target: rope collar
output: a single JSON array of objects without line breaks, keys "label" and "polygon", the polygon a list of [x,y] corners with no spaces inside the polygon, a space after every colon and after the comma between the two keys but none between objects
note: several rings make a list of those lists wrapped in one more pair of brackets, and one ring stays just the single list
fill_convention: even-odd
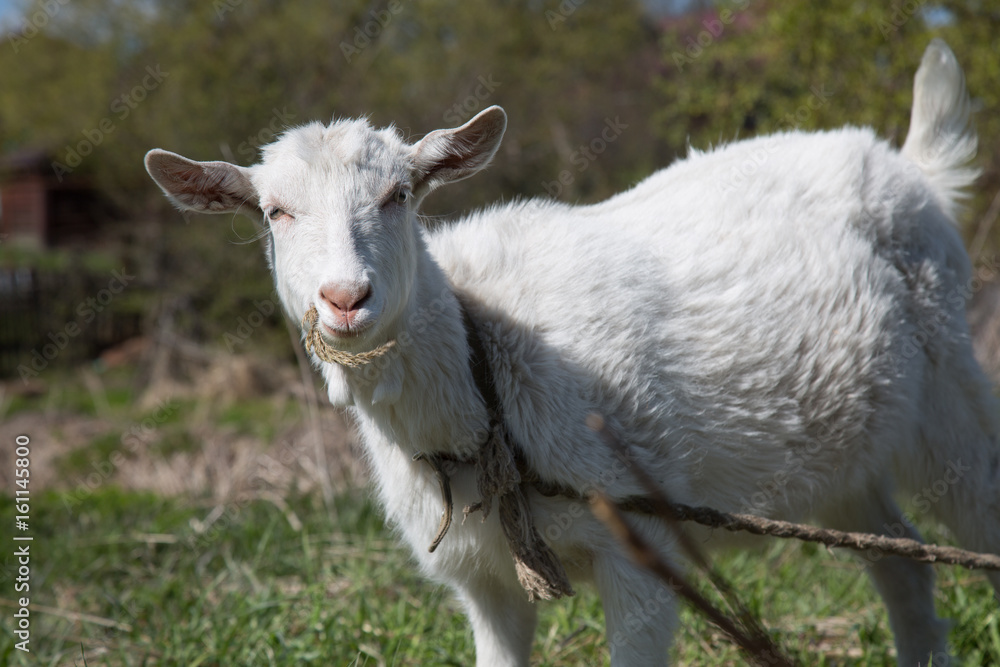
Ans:
[{"label": "rope collar", "polygon": [[[447,534],[453,519],[453,502],[449,477],[443,463],[451,462],[475,466],[480,500],[465,507],[463,521],[470,514],[481,510],[484,522],[491,512],[494,498],[498,499],[498,513],[519,581],[528,594],[529,601],[575,595],[562,563],[541,536],[534,524],[526,494],[529,486],[548,498],[557,495],[576,500],[584,500],[584,495],[575,489],[544,480],[528,465],[523,451],[508,429],[484,344],[467,307],[459,297],[459,303],[469,351],[469,367],[488,414],[490,434],[473,460],[440,453],[416,453],[414,461],[424,461],[433,468],[441,490],[443,510],[438,530],[429,547],[429,552],[434,552]],[[327,344],[320,331],[317,310],[314,303],[303,317],[302,326],[305,332],[305,347],[326,362],[357,369],[384,355],[396,344],[391,340],[372,350],[355,354],[335,349]],[[650,510],[647,498],[625,498],[623,507],[637,511]]]},{"label": "rope collar", "polygon": [[[488,437],[480,447],[474,462],[480,500],[464,508],[464,517],[481,510],[484,522],[492,510],[493,498],[497,498],[499,520],[511,554],[519,581],[528,594],[529,601],[560,598],[574,593],[562,564],[535,527],[526,493],[528,482],[522,472],[527,470],[522,451],[509,432],[484,344],[468,309],[459,297],[459,302],[470,353],[469,366],[478,390],[485,404],[489,420]],[[451,520],[450,493],[448,479],[441,466],[428,459],[435,468],[442,490],[445,508],[440,527],[432,549],[443,539]]]},{"label": "rope collar", "polygon": [[314,303],[304,315],[301,325],[306,334],[305,339],[305,347],[307,351],[312,351],[323,361],[353,368],[359,368],[384,355],[395,345],[395,340],[391,340],[372,350],[355,354],[337,349],[330,346],[323,337],[320,331],[316,307]]}]

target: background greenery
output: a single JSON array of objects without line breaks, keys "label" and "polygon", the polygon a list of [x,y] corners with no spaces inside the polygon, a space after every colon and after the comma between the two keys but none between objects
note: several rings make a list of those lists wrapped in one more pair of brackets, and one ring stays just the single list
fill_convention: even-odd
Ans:
[{"label": "background greenery", "polygon": [[[961,225],[975,252],[995,252],[1000,236],[995,227],[1000,179],[1000,6],[991,1],[874,3],[857,0],[831,0],[825,3],[757,1],[677,2],[678,11],[653,13],[636,1],[506,0],[500,2],[327,0],[175,0],[39,0],[23,3],[26,22],[12,27],[0,56],[0,154],[28,148],[45,150],[62,166],[87,150],[69,176],[88,178],[119,206],[124,218],[94,242],[118,240],[145,274],[151,327],[164,306],[173,313],[178,302],[198,306],[199,320],[175,323],[186,335],[215,343],[252,297],[270,289],[248,220],[190,217],[184,225],[140,167],[144,152],[160,146],[199,159],[225,159],[247,165],[256,160],[259,147],[286,126],[335,117],[368,116],[375,125],[396,124],[408,138],[462,121],[489,104],[503,104],[511,118],[500,156],[488,171],[430,198],[425,214],[448,217],[493,201],[552,195],[568,201],[595,201],[627,187],[695,148],[767,132],[867,124],[898,145],[906,135],[914,71],[929,40],[936,35],[948,40],[967,74],[981,144],[976,163],[982,172]],[[628,127],[594,159],[580,160],[580,152],[614,119]],[[816,97],[823,90],[823,105],[795,118],[796,112]],[[574,177],[568,186],[553,185],[564,170]]]},{"label": "background greenery", "polygon": [[[489,2],[379,0],[42,0],[22,3],[24,20],[10,27],[0,48],[0,153],[41,148],[63,165],[87,150],[70,176],[89,180],[121,213],[85,244],[29,253],[0,238],[0,264],[105,277],[109,268],[125,264],[139,277],[112,307],[141,318],[152,344],[143,355],[111,370],[64,354],[28,388],[15,377],[0,388],[0,439],[21,431],[55,444],[35,461],[38,486],[33,522],[45,551],[35,571],[37,655],[14,652],[5,612],[0,623],[0,664],[96,665],[470,664],[471,634],[447,592],[422,580],[358,486],[351,436],[315,402],[316,387],[294,367],[294,346],[277,309],[235,347],[228,337],[273,289],[250,222],[239,218],[183,216],[171,209],[140,166],[144,152],[158,146],[201,160],[256,161],[259,147],[287,125],[364,115],[377,125],[395,124],[409,138],[463,121],[490,104],[504,105],[511,120],[501,153],[488,171],[432,196],[425,213],[444,219],[491,202],[538,195],[589,203],[630,186],[688,151],[766,132],[869,124],[898,146],[906,135],[914,70],[930,38],[944,37],[966,71],[981,142],[976,164],[982,171],[960,225],[973,254],[996,254],[1000,181],[1000,6],[993,0],[957,2],[761,1],[675,3],[678,11],[657,13],[628,0],[500,0]],[[808,546],[783,544],[718,559],[721,568],[791,651],[809,665],[890,665],[893,653],[884,609],[850,560]],[[980,575],[942,567],[938,611],[958,621],[951,639],[970,665],[1000,664],[998,607]],[[600,604],[586,588],[577,599],[544,607],[533,659],[543,665],[607,664]],[[681,664],[741,665],[734,649],[700,619],[686,613],[674,658]],[[318,431],[327,434],[325,455],[283,466],[261,492],[231,482],[237,471],[273,460],[275,443],[302,443]],[[82,484],[165,396],[171,409],[139,451],[94,489]],[[581,171],[580,152],[611,120],[628,127]],[[0,526],[11,525],[10,482],[0,474]],[[73,317],[66,293],[48,309],[51,318]],[[229,522],[209,521],[218,508],[241,507]],[[0,558],[0,581],[10,582],[11,562]],[[929,523],[927,538],[947,540],[948,535]],[[564,170],[574,176],[569,186],[553,186]]]}]

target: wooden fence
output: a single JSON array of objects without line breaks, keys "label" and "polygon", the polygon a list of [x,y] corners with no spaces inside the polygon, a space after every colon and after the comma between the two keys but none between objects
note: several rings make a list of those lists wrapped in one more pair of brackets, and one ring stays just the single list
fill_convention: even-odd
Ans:
[{"label": "wooden fence", "polygon": [[60,269],[49,269],[20,266],[0,266],[0,378],[21,378],[27,380],[40,376],[53,367],[80,363],[97,357],[104,349],[141,333],[143,321],[141,298],[136,292],[135,278],[120,270],[103,271],[75,267]]}]

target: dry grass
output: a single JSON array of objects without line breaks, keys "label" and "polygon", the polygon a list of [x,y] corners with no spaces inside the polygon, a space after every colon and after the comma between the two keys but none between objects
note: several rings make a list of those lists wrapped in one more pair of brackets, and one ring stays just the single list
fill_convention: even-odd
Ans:
[{"label": "dry grass", "polygon": [[[26,433],[32,441],[31,490],[56,489],[86,493],[107,485],[164,495],[202,498],[222,503],[240,495],[267,493],[278,496],[327,490],[343,492],[366,481],[352,428],[341,412],[329,406],[316,384],[305,384],[295,365],[203,350],[196,359],[179,355],[151,371],[149,365],[120,366],[99,375],[88,367],[71,372],[54,371],[28,386],[15,379],[0,384],[0,442],[12,441],[15,436]],[[0,469],[0,491],[7,495],[13,487],[13,469]]]}]

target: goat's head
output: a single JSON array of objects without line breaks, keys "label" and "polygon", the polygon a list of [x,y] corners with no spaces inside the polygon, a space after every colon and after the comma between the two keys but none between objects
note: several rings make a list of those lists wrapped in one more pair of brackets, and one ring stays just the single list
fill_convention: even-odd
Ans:
[{"label": "goat's head", "polygon": [[165,150],[150,150],[145,159],[147,171],[173,202],[182,209],[206,213],[244,212],[266,227],[269,260],[282,301],[291,316],[300,320],[312,304],[317,307],[322,334],[332,346],[353,351],[369,348],[377,333],[400,315],[416,279],[418,224],[416,209],[423,197],[439,185],[470,176],[487,165],[498,148],[506,126],[506,115],[499,106],[486,109],[460,128],[433,131],[413,146],[404,142],[395,129],[375,130],[362,120],[332,122],[330,126],[314,123],[289,130],[263,150],[262,163],[246,168],[223,162],[196,162]]}]

